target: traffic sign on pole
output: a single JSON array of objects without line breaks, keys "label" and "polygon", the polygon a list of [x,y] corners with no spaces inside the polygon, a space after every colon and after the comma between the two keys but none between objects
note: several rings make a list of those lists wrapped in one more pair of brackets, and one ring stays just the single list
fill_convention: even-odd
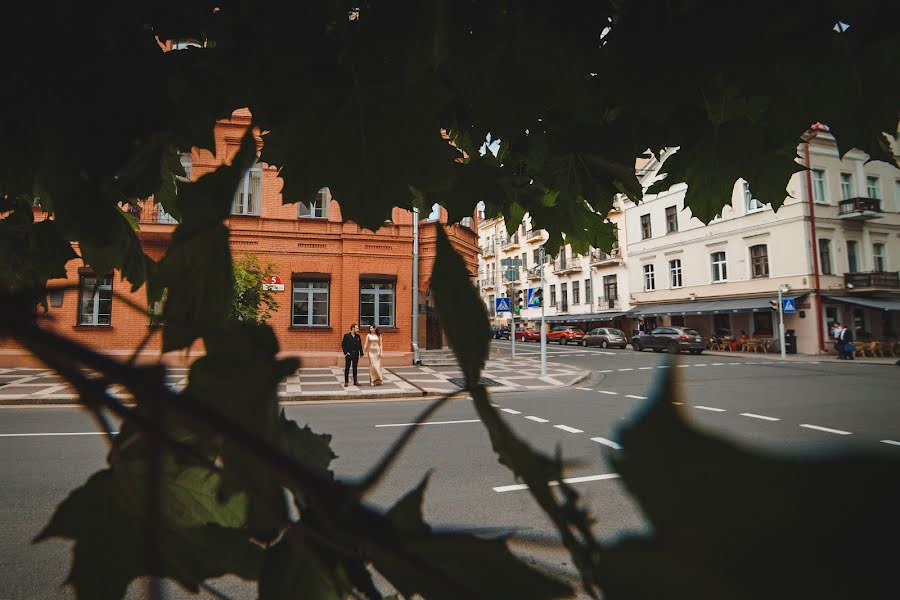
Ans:
[{"label": "traffic sign on pole", "polygon": [[792,314],[796,312],[796,307],[794,299],[788,298],[784,298],[782,301],[782,312],[786,314]]},{"label": "traffic sign on pole", "polygon": [[499,313],[502,312],[511,312],[510,298],[505,297],[495,298],[495,311]]},{"label": "traffic sign on pole", "polygon": [[529,288],[527,291],[527,308],[534,308],[542,306],[542,294],[543,292],[542,288]]}]

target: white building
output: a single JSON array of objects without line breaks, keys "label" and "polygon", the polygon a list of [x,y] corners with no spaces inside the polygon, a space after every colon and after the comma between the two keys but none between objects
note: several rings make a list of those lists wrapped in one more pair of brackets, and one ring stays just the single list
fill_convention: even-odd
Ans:
[{"label": "white building", "polygon": [[816,353],[827,349],[830,324],[836,320],[853,325],[858,339],[895,340],[900,332],[900,283],[897,270],[900,262],[900,169],[882,162],[865,162],[868,157],[855,149],[840,160],[833,137],[821,129],[809,144],[809,178],[806,171],[794,175],[787,184],[788,198],[777,213],[754,198],[745,183],[739,180],[734,187],[730,203],[716,219],[705,226],[684,207],[685,184],[674,184],[667,192],[646,196],[639,206],[625,200],[625,229],[632,314],[647,326],[684,324],[709,335],[777,337],[777,313],[769,307],[780,285],[797,304],[797,314],[785,316],[785,329],[796,331],[798,352]]}]

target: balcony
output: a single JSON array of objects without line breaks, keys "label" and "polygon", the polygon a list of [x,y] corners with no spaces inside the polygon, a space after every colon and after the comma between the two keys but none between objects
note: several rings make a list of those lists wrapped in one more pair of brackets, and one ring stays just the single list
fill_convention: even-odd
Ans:
[{"label": "balcony", "polygon": [[859,291],[886,290],[895,290],[900,289],[900,272],[859,272],[855,273],[844,273],[844,279],[845,287],[849,290]]},{"label": "balcony", "polygon": [[614,310],[620,308],[620,302],[618,297],[611,297],[609,298],[598,298],[598,310]]},{"label": "balcony", "polygon": [[530,230],[526,232],[525,237],[527,243],[541,243],[544,241],[543,234],[543,230]]},{"label": "balcony", "polygon": [[574,273],[582,271],[582,266],[579,260],[580,256],[574,256],[568,260],[563,256],[559,256],[553,263],[553,273],[562,275],[570,273]]},{"label": "balcony", "polygon": [[480,281],[480,288],[484,290],[492,289],[496,287],[496,278],[495,274],[490,276],[484,276]]},{"label": "balcony", "polygon": [[612,248],[610,254],[599,250],[592,250],[590,254],[590,263],[592,267],[600,267],[622,264],[621,251],[619,247]]},{"label": "balcony", "polygon": [[515,234],[509,238],[502,244],[501,249],[504,251],[509,251],[518,249],[521,245],[520,240],[518,234]]},{"label": "balcony", "polygon": [[541,280],[541,267],[542,266],[538,265],[527,270],[526,277],[530,280]]},{"label": "balcony", "polygon": [[485,246],[481,248],[481,253],[483,257],[488,258],[495,256],[496,252],[495,246],[491,245],[489,246]]},{"label": "balcony", "polygon": [[838,218],[845,220],[863,221],[881,218],[883,214],[880,203],[880,199],[861,197],[858,197],[840,201]]}]

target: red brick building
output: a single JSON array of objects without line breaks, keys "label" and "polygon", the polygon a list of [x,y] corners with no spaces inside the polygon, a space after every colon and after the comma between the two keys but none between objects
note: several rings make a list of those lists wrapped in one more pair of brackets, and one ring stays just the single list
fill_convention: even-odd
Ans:
[{"label": "red brick building", "polygon": [[[306,366],[342,365],[341,337],[351,323],[378,323],[384,333],[385,364],[408,364],[412,363],[413,239],[412,212],[395,208],[389,220],[374,233],[342,220],[339,203],[324,188],[315,199],[301,204],[283,204],[277,166],[260,163],[247,173],[235,197],[232,215],[227,221],[234,258],[250,251],[263,265],[272,264],[285,289],[273,292],[280,307],[268,322],[277,335],[284,354],[300,356]],[[67,264],[67,283],[81,282],[80,288],[51,294],[49,312],[41,321],[49,327],[114,355],[129,356],[149,331],[148,317],[128,307],[116,297],[122,295],[146,307],[145,289],[130,294],[129,284],[117,273],[106,279],[95,296],[90,295],[96,278],[78,259]],[[419,220],[419,348],[440,347],[444,342],[439,320],[429,304],[427,291],[436,250],[436,227],[446,223],[446,212],[441,210],[439,221]],[[229,120],[220,121],[215,128],[215,151],[195,148],[182,161],[191,180],[214,170],[233,156],[251,119],[248,111],[236,111]],[[146,253],[156,261],[163,256],[177,223],[150,199],[144,203],[139,215],[141,241]],[[474,224],[448,226],[447,233],[473,274],[477,271],[478,244]],[[7,342],[0,342],[0,365],[23,365],[32,362],[22,350]],[[158,360],[162,341],[157,334],[141,355],[144,360]],[[180,352],[163,357],[166,361],[181,363],[203,351],[199,343],[190,353]]]}]

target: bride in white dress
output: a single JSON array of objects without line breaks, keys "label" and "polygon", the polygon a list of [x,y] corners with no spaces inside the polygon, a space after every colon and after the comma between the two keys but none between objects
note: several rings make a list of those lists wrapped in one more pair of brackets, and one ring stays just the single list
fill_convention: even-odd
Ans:
[{"label": "bride in white dress", "polygon": [[370,386],[383,385],[383,380],[381,363],[382,349],[382,338],[381,334],[376,326],[370,325],[368,334],[366,336],[363,351],[369,358],[369,368]]}]

